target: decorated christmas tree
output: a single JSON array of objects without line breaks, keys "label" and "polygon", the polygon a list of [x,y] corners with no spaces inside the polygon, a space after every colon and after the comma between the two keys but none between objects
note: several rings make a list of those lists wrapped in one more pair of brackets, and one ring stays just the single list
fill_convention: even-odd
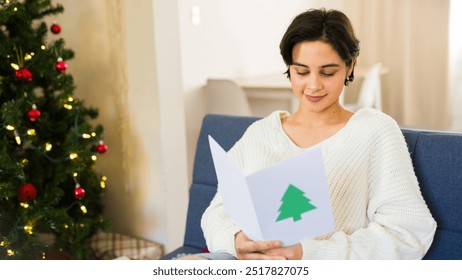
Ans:
[{"label": "decorated christmas tree", "polygon": [[63,13],[63,7],[48,0],[0,0],[0,259],[41,259],[62,258],[85,259],[90,258],[89,239],[97,231],[109,228],[109,221],[102,217],[103,210],[102,197],[106,184],[106,177],[98,173],[95,168],[96,160],[106,152],[107,147],[102,140],[103,127],[92,123],[98,114],[97,110],[85,106],[83,101],[73,96],[75,87],[72,76],[67,73],[67,63],[75,54],[65,47],[64,41],[60,36],[61,27],[58,23],[47,24],[45,18]]}]

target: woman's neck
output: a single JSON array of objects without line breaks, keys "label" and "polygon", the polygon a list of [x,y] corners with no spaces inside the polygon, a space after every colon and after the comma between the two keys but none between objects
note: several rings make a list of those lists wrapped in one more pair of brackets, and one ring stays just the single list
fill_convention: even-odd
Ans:
[{"label": "woman's neck", "polygon": [[303,108],[299,108],[296,112],[291,115],[293,121],[307,127],[317,127],[337,125],[346,123],[350,118],[353,114],[353,113],[344,109],[341,105],[337,103],[330,107],[318,112],[312,111],[307,110]]}]

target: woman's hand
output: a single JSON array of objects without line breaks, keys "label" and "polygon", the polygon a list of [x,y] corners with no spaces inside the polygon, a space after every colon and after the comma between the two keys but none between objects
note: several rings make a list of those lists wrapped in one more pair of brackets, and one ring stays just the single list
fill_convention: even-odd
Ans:
[{"label": "woman's hand", "polygon": [[243,260],[283,260],[287,259],[285,250],[286,248],[281,248],[281,242],[277,241],[254,241],[247,237],[248,236],[241,231],[235,235],[235,247],[237,254],[237,258]]},{"label": "woman's hand", "polygon": [[303,254],[303,250],[301,245],[302,244],[298,243],[294,245],[289,247],[284,247],[272,249],[263,252],[267,255],[272,255],[283,256],[285,259],[290,260],[298,260],[302,259]]},{"label": "woman's hand", "polygon": [[268,255],[264,253],[264,251],[277,249],[281,247],[281,242],[277,241],[252,241],[248,236],[241,231],[235,235],[235,247],[238,259],[243,260],[283,260],[287,258],[276,254],[272,255]]}]

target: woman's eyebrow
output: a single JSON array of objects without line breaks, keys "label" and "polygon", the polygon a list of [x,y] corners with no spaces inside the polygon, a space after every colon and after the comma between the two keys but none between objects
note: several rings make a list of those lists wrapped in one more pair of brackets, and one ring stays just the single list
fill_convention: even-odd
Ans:
[{"label": "woman's eyebrow", "polygon": [[333,63],[329,64],[323,65],[319,68],[325,68],[336,67],[340,67],[340,65],[335,63]]},{"label": "woman's eyebrow", "polygon": [[301,63],[295,62],[291,65],[298,66],[308,68],[310,67]]},{"label": "woman's eyebrow", "polygon": [[[325,68],[336,67],[340,67],[340,65],[335,63],[331,63],[329,64],[323,65],[318,68]],[[298,62],[295,62],[291,65],[298,66],[307,68],[311,68],[309,66]]]}]

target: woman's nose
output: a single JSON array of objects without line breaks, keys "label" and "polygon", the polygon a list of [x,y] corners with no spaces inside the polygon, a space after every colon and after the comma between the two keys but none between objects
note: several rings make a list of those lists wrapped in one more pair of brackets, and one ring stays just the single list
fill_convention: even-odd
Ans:
[{"label": "woman's nose", "polygon": [[316,91],[316,90],[320,89],[321,85],[321,84],[318,77],[315,76],[317,75],[312,75],[307,79],[306,84],[306,90],[312,91]]}]

